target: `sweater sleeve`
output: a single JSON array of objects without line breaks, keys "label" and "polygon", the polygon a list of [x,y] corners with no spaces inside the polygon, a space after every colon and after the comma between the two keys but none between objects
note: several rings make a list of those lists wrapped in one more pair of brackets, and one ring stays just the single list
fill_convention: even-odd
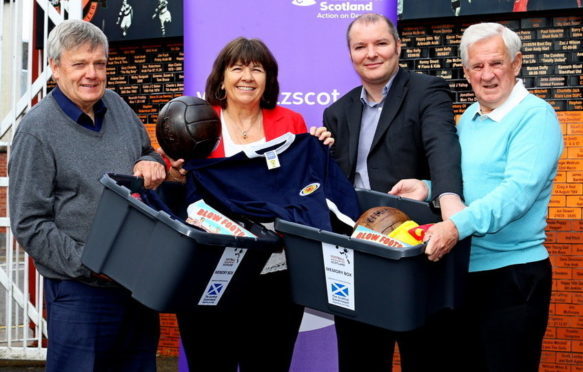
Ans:
[{"label": "sweater sleeve", "polygon": [[18,242],[34,260],[58,274],[71,278],[90,277],[91,272],[81,264],[81,256],[83,245],[61,231],[55,223],[55,199],[60,197],[54,191],[54,184],[56,172],[55,160],[50,150],[39,141],[34,135],[20,131],[15,136],[12,147],[8,170],[9,174],[9,195],[11,228]]},{"label": "sweater sleeve", "polygon": [[507,162],[505,167],[502,181],[489,192],[482,197],[472,202],[468,207],[451,218],[458,230],[461,239],[473,234],[481,235],[497,232],[509,223],[523,217],[529,210],[535,201],[540,198],[545,188],[550,188],[558,160],[562,151],[562,136],[559,124],[555,114],[550,107],[544,107],[529,110],[510,136],[507,146]]}]

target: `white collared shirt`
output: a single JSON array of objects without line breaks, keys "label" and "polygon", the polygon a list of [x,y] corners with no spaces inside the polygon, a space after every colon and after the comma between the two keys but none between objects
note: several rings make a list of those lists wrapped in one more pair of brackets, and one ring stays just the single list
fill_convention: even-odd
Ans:
[{"label": "white collared shirt", "polygon": [[370,185],[367,160],[368,156],[380,117],[385,99],[391,87],[398,70],[398,69],[389,80],[383,89],[381,102],[371,102],[368,98],[366,90],[363,85],[360,97],[363,108],[358,146],[357,162],[355,172],[354,186],[359,188],[370,189]]},{"label": "white collared shirt", "polygon": [[481,106],[475,114],[478,115],[482,118],[488,118],[494,121],[498,122],[502,121],[504,117],[518,105],[529,93],[527,89],[524,86],[522,79],[517,79],[516,83],[511,92],[509,96],[503,104],[498,107],[487,114],[482,114]]}]

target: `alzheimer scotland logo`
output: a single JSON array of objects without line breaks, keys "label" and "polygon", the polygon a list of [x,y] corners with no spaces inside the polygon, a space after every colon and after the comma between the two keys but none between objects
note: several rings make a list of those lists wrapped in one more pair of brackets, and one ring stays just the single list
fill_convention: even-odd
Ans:
[{"label": "alzheimer scotland logo", "polygon": [[293,5],[300,6],[308,6],[315,5],[316,3],[316,1],[314,0],[293,0],[292,3]]},{"label": "alzheimer scotland logo", "polygon": [[348,297],[349,295],[349,290],[347,286],[343,284],[339,283],[332,283],[331,287],[332,289],[332,294],[336,296],[343,297]]}]

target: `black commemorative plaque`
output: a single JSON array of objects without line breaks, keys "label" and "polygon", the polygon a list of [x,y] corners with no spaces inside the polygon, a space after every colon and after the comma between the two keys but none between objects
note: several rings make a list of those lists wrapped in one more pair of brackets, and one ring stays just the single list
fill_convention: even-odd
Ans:
[{"label": "black commemorative plaque", "polygon": [[452,24],[445,24],[443,25],[435,25],[431,27],[432,32],[435,34],[452,34],[457,31],[456,26]]},{"label": "black commemorative plaque", "polygon": [[567,85],[567,80],[565,76],[543,76],[541,77],[537,77],[536,80],[536,86],[539,87],[563,87]]},{"label": "black commemorative plaque", "polygon": [[162,84],[145,84],[141,86],[142,88],[142,93],[145,94],[155,94],[164,92]]},{"label": "black commemorative plaque", "polygon": [[437,46],[439,47],[432,48],[430,53],[431,57],[436,58],[452,57],[457,55],[457,47],[453,46]]},{"label": "black commemorative plaque", "polygon": [[151,81],[151,76],[150,74],[140,73],[141,74],[130,75],[129,78],[130,82],[135,84],[139,84],[150,83]]},{"label": "black commemorative plaque", "polygon": [[116,89],[119,94],[123,96],[140,94],[139,93],[139,86],[137,85],[128,85],[124,86],[118,86]]},{"label": "black commemorative plaque", "polygon": [[541,29],[537,30],[537,34],[538,39],[561,39],[565,37],[566,35],[565,29],[561,28],[551,28],[547,29]]},{"label": "black commemorative plaque", "polygon": [[583,17],[577,16],[568,16],[566,17],[557,17],[553,18],[553,26],[572,26],[581,25],[583,22]]},{"label": "black commemorative plaque", "polygon": [[538,63],[537,59],[537,55],[533,53],[524,53],[523,56],[523,62],[522,60],[523,65],[533,65]]},{"label": "black commemorative plaque", "polygon": [[179,93],[183,92],[184,88],[184,87],[183,83],[168,83],[170,84],[165,84],[165,89],[163,89],[167,92],[174,92]]},{"label": "black commemorative plaque", "polygon": [[404,48],[403,50],[403,54],[402,58],[425,58],[429,57],[429,53],[428,49],[424,48],[421,48],[411,47],[409,48]]},{"label": "black commemorative plaque", "polygon": [[548,27],[549,23],[547,18],[541,18],[525,18],[520,20],[520,28],[523,29],[536,28],[534,29]]},{"label": "black commemorative plaque", "polygon": [[549,74],[552,70],[552,66],[546,65],[537,65],[533,66],[523,66],[522,70],[522,74],[525,76],[545,76]]},{"label": "black commemorative plaque", "polygon": [[553,98],[558,99],[571,99],[569,100],[579,99],[579,100],[583,99],[583,88],[579,87],[569,87],[567,88],[558,88],[554,89],[553,94]]},{"label": "black commemorative plaque", "polygon": [[533,94],[534,94],[543,99],[547,99],[551,98],[551,89],[545,88],[532,88],[528,91]]},{"label": "black commemorative plaque", "polygon": [[144,95],[128,95],[126,98],[128,104],[133,105],[142,105],[148,102],[148,96]]},{"label": "black commemorative plaque", "polygon": [[140,66],[140,73],[144,74],[151,73],[151,74],[156,73],[164,72],[164,68],[162,64],[156,63],[148,63]]},{"label": "black commemorative plaque", "polygon": [[560,51],[580,51],[582,48],[582,41],[579,39],[571,39],[569,40],[560,40],[554,41],[555,50]]},{"label": "black commemorative plaque", "polygon": [[169,101],[175,97],[171,94],[159,94],[157,95],[152,95],[150,99],[150,102],[153,104],[159,104],[163,105],[167,103]]},{"label": "black commemorative plaque", "polygon": [[518,30],[516,32],[522,41],[527,41],[535,39],[536,35],[536,30]]},{"label": "black commemorative plaque", "polygon": [[566,100],[565,103],[565,109],[568,111],[579,111],[583,110],[583,100]]},{"label": "black commemorative plaque", "polygon": [[174,82],[175,74],[171,73],[156,73],[152,74],[152,82],[155,83],[167,83]]},{"label": "black commemorative plaque", "polygon": [[531,41],[527,42],[523,42],[523,49],[522,47],[523,52],[548,52],[553,50],[553,42],[549,41]]},{"label": "black commemorative plaque", "polygon": [[567,53],[563,52],[554,52],[550,53],[543,53],[539,55],[539,62],[541,63],[548,64],[563,63],[567,63],[568,61],[567,57]]}]

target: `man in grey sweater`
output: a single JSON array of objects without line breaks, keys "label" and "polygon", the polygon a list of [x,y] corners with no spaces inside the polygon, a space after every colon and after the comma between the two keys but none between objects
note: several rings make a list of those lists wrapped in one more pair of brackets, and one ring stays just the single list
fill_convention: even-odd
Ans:
[{"label": "man in grey sweater", "polygon": [[113,172],[143,177],[145,186],[151,188],[158,186],[166,177],[162,159],[153,149],[142,124],[130,107],[115,93],[105,89],[108,42],[102,31],[90,23],[78,20],[68,20],[58,25],[49,35],[47,50],[50,65],[57,87],[27,113],[16,130],[9,162],[9,195],[11,226],[17,241],[34,260],[38,271],[44,276],[48,327],[47,371],[155,371],[155,356],[159,334],[158,315],[132,299],[129,292],[102,276],[92,272],[81,264],[81,257],[102,189],[98,180],[104,173]]}]

